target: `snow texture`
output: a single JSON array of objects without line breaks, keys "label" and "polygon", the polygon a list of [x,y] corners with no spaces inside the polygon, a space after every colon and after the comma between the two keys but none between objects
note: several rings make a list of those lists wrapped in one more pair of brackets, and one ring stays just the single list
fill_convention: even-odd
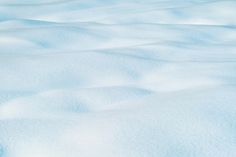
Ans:
[{"label": "snow texture", "polygon": [[0,0],[0,157],[236,157],[236,0],[80,0]]}]

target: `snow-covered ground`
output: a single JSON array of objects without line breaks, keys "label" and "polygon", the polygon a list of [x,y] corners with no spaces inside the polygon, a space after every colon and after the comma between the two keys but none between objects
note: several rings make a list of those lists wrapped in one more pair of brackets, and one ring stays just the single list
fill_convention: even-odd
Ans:
[{"label": "snow-covered ground", "polygon": [[236,157],[236,0],[231,0],[61,0],[0,0],[0,157]]}]

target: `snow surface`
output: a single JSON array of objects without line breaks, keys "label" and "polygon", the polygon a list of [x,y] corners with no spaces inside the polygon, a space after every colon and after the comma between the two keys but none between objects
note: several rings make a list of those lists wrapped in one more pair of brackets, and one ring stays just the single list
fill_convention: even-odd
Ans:
[{"label": "snow surface", "polygon": [[0,157],[236,157],[236,0],[80,0],[0,0]]}]

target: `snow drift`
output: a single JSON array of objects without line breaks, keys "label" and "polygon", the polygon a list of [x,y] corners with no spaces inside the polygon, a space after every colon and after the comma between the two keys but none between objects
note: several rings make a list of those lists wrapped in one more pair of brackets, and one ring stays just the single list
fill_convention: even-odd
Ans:
[{"label": "snow drift", "polygon": [[1,0],[0,5],[0,157],[133,157],[236,157],[236,90],[235,86],[236,74],[236,1],[210,0],[148,0],[144,1],[134,0],[40,0]]}]

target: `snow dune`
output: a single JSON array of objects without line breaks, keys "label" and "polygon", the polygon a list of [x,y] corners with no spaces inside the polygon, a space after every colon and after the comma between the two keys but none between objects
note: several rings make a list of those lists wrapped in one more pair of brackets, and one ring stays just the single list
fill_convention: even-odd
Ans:
[{"label": "snow dune", "polygon": [[133,157],[236,157],[236,90],[235,86],[236,76],[236,0],[148,0],[144,1],[134,0],[90,0],[86,1],[78,0],[0,0],[0,157]]}]

